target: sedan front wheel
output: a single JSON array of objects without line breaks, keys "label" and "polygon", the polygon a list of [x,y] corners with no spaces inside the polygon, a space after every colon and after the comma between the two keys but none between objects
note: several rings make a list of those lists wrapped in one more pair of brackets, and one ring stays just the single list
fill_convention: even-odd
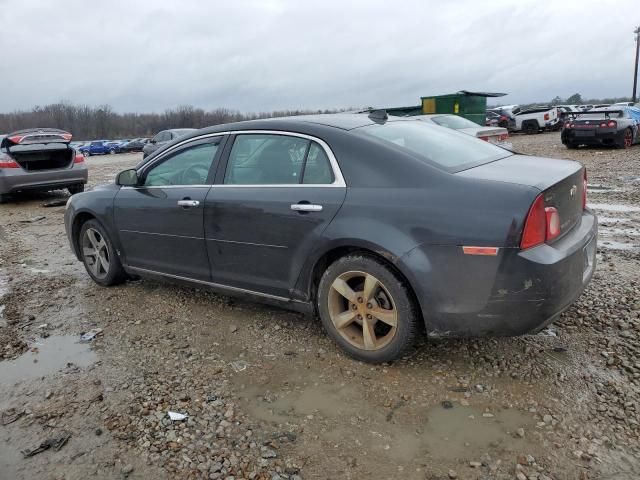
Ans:
[{"label": "sedan front wheel", "polygon": [[124,271],[110,239],[101,224],[96,220],[89,220],[82,225],[79,235],[78,243],[85,268],[93,280],[97,283],[103,286],[109,286],[121,283],[126,279],[126,275]]},{"label": "sedan front wheel", "polygon": [[382,262],[368,255],[351,255],[339,259],[326,270],[320,282],[318,294],[318,309],[322,323],[327,332],[351,357],[367,362],[378,363],[396,359],[413,343],[418,325],[418,316],[410,293],[402,278]]}]

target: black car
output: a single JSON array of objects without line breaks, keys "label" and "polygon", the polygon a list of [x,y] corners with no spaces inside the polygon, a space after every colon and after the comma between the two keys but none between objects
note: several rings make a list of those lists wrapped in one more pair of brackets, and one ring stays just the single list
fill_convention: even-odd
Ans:
[{"label": "black car", "polygon": [[594,145],[615,146],[621,148],[629,148],[634,144],[640,142],[640,109],[635,107],[614,106],[572,115],[569,119],[565,120],[561,135],[562,143],[568,148],[576,148],[581,145]]},{"label": "black car", "polygon": [[131,275],[178,281],[318,315],[328,333],[348,354],[365,361],[380,362],[399,357],[424,327],[431,337],[523,334],[544,327],[573,302],[592,277],[595,263],[597,219],[586,207],[586,172],[580,163],[518,155],[453,130],[408,118],[389,118],[380,111],[367,114],[316,115],[244,122],[205,128],[164,146],[132,169],[121,172],[114,183],[71,197],[65,215],[65,226],[72,250],[96,283],[106,286],[123,282]]},{"label": "black car", "polygon": [[147,145],[151,140],[147,138],[138,138],[130,141],[121,146],[120,149],[123,152],[142,152],[145,145]]}]

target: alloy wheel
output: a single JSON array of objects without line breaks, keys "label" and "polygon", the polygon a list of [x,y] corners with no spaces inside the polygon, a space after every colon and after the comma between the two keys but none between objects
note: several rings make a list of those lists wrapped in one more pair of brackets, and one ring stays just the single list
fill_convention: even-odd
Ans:
[{"label": "alloy wheel", "polygon": [[624,134],[624,148],[628,148],[632,146],[633,138],[633,134],[631,130],[627,129]]},{"label": "alloy wheel", "polygon": [[108,275],[109,271],[110,263],[108,247],[105,239],[98,230],[92,228],[88,228],[85,233],[82,239],[82,246],[83,256],[86,264],[94,276],[99,279],[103,279]]},{"label": "alloy wheel", "polygon": [[387,288],[374,276],[365,272],[357,271],[350,271],[342,274],[335,279],[331,285],[328,297],[329,314],[332,322],[338,333],[347,341],[355,347],[366,350],[379,350],[389,344],[396,334],[398,322],[398,314],[395,303]]}]

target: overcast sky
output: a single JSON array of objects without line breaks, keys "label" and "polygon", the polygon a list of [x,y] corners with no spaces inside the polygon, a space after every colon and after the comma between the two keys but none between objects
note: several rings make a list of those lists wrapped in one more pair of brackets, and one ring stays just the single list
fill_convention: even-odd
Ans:
[{"label": "overcast sky", "polygon": [[549,100],[557,94],[564,98],[579,91],[584,97],[631,96],[634,49],[633,28],[640,23],[638,0],[580,1],[396,0],[324,0],[320,1],[268,0],[253,1],[139,0],[0,0],[0,113],[65,100],[93,105],[108,104],[118,111],[155,111],[186,104],[204,108],[228,107],[246,112],[279,109],[307,109],[359,106],[398,106],[419,104],[419,96],[454,92],[461,89],[508,92],[502,103],[521,103]]}]

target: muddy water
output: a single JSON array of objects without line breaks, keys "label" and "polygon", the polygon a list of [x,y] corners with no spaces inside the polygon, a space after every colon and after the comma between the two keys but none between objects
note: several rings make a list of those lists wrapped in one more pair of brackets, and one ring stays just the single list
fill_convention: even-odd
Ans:
[{"label": "muddy water", "polygon": [[30,380],[53,374],[66,367],[69,362],[80,367],[86,367],[96,361],[97,357],[96,353],[90,349],[88,344],[79,343],[76,336],[60,335],[47,338],[30,344],[30,349],[16,360],[0,362],[0,384],[8,385],[25,380]]},{"label": "muddy water", "polygon": [[640,207],[622,204],[598,203],[589,203],[587,207],[597,210],[607,211],[614,212],[640,212]]},{"label": "muddy water", "polygon": [[[343,444],[357,446],[360,450],[395,463],[411,464],[419,459],[429,458],[448,462],[462,459],[466,461],[475,460],[485,453],[490,452],[500,455],[514,451],[530,450],[534,448],[531,437],[519,438],[515,432],[520,428],[530,431],[534,430],[535,421],[530,414],[524,414],[514,409],[507,409],[485,414],[480,410],[452,402],[452,408],[444,408],[441,404],[418,406],[399,401],[390,408],[383,408],[361,388],[348,384],[329,383],[325,381],[299,381],[289,382],[280,390],[273,389],[273,382],[269,387],[256,385],[240,386],[240,397],[252,417],[271,424],[305,424],[305,432],[331,445]],[[366,418],[366,428],[362,428],[362,420]]]},{"label": "muddy water", "polygon": [[449,460],[464,458],[473,458],[474,454],[478,456],[485,452],[496,450],[507,452],[517,447],[519,449],[526,448],[527,440],[518,438],[515,432],[520,428],[527,430],[534,424],[532,419],[516,410],[505,410],[495,413],[490,417],[485,417],[482,412],[475,409],[454,404],[454,408],[445,409],[440,406],[435,406],[428,410],[420,424],[424,425],[422,432],[414,435],[404,435],[397,438],[393,450],[397,458],[408,460],[418,455],[425,454],[434,458]]}]

